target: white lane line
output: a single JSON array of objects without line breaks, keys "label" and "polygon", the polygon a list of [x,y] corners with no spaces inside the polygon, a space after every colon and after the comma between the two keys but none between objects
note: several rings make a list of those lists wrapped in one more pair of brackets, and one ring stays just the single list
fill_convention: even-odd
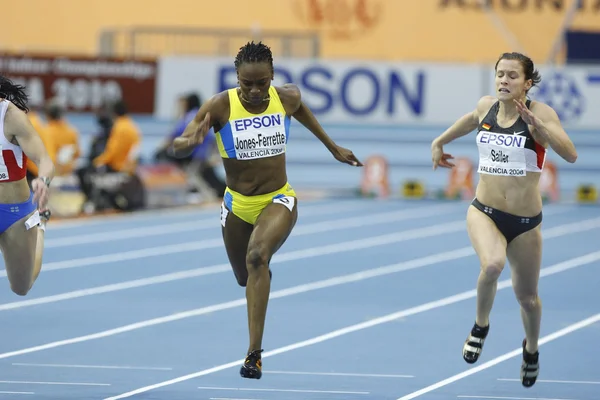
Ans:
[{"label": "white lane line", "polygon": [[31,395],[35,394],[35,392],[31,392],[13,391],[0,391],[0,394],[7,394],[24,395]]},{"label": "white lane line", "polygon": [[213,390],[236,391],[253,391],[276,392],[301,393],[308,393],[331,394],[354,394],[365,395],[370,394],[370,392],[358,391],[325,390],[298,389],[286,389],[264,388],[245,388],[223,387],[198,387],[198,389],[203,390]]},{"label": "white lane line", "polygon": [[54,382],[32,381],[20,381],[4,380],[0,380],[0,384],[21,384],[44,385],[55,385],[78,386],[111,386],[111,384],[103,383],[76,382]]},{"label": "white lane line", "polygon": [[[359,331],[390,322],[409,316],[444,307],[469,299],[476,297],[476,289],[473,289],[414,307],[349,326],[303,341],[294,343],[262,354],[263,358],[285,353],[301,348],[306,347]],[[214,373],[231,368],[238,367],[245,361],[241,359],[235,361],[151,385],[146,386],[118,395],[106,398],[103,400],[116,400],[130,397],[156,389]],[[570,259],[543,269],[540,274],[541,278],[600,261],[600,250],[578,257]],[[4,353],[11,355],[25,351],[29,352],[42,350],[46,348],[58,347],[52,343],[44,346],[48,347],[38,346],[35,350],[25,349],[18,352]],[[498,282],[497,291],[512,287],[511,279]],[[4,358],[4,354],[0,354],[0,358]]]},{"label": "white lane line", "polygon": [[[562,380],[548,380],[538,379],[536,384],[539,383],[547,383],[568,384],[573,384],[594,385],[600,385],[600,381],[584,381]],[[511,379],[499,378],[498,381],[520,382],[520,380],[518,379]]]},{"label": "white lane line", "polygon": [[[125,222],[150,221],[175,217],[189,216],[189,218],[197,218],[212,215],[218,215],[219,209],[221,202],[214,201],[205,204],[157,209],[150,209],[124,213],[102,214],[70,219],[55,220],[52,224],[51,231],[73,228],[84,227],[108,227],[112,224]],[[358,200],[330,200],[326,202],[322,200],[313,201],[300,198],[304,205],[301,210],[302,213],[307,212],[316,213],[312,215],[317,215],[321,213],[335,213],[337,208],[346,211],[364,207],[369,205],[369,202]],[[336,202],[336,207],[331,207],[331,202]]]},{"label": "white lane line", "polygon": [[174,369],[170,367],[148,367],[126,366],[102,365],[90,365],[68,364],[52,364],[30,363],[12,363],[13,366],[39,367],[60,368],[90,369],[106,369],[129,370],[139,370],[162,371],[170,371]]},{"label": "white lane line", "polygon": [[[522,355],[522,346],[510,352],[506,353],[480,365],[421,389],[399,398],[396,400],[410,400],[421,396],[460,380],[479,372],[485,370],[512,358]],[[562,337],[589,326],[600,321],[600,313],[597,314],[540,338],[538,345],[541,346]]]},{"label": "white lane line", "polygon": [[414,378],[414,375],[383,374],[352,373],[330,372],[314,372],[292,371],[263,370],[264,374],[273,374],[296,375],[323,376],[355,377],[374,378]]},{"label": "white lane line", "polygon": [[510,397],[490,396],[486,396],[464,395],[459,395],[458,398],[462,398],[485,399],[508,400],[577,400],[575,399],[564,399],[552,398],[530,397]]},{"label": "white lane line", "polygon": [[[189,270],[176,272],[118,283],[105,285],[93,288],[75,290],[70,292],[1,304],[0,311],[3,311],[68,300],[72,299],[141,287],[214,274],[232,270],[229,264],[216,264],[216,265]],[[317,247],[283,253],[274,257],[271,264],[315,257],[325,255],[370,248],[403,241],[440,235],[462,229],[463,222],[412,230],[386,235]],[[459,251],[460,256],[473,254],[470,249]],[[451,251],[450,254],[454,255],[457,251]],[[445,258],[447,253],[440,253]],[[396,267],[396,263],[392,267]]]},{"label": "white lane line", "polygon": [[[230,271],[230,265],[226,263],[211,266],[176,272],[91,288],[72,291],[59,294],[0,304],[0,312],[8,310],[62,301],[89,296],[130,289],[176,281]],[[370,242],[367,238],[356,241],[344,242],[332,245],[288,252],[277,255],[273,258],[272,263],[295,260],[346,251],[358,250],[379,245],[375,242]],[[547,229],[544,234],[545,239],[549,239],[593,229],[600,228],[600,218],[596,221],[590,220],[561,225]],[[398,241],[441,235],[447,232],[442,225],[434,228],[422,228],[403,232],[399,234]],[[474,255],[473,249],[469,246],[450,252],[451,255],[458,254],[460,258]],[[399,264],[372,270],[379,277],[384,270],[391,268],[392,274]],[[383,245],[388,244],[389,236],[385,235]],[[444,255],[449,253],[437,253],[432,256]],[[423,237],[423,229],[429,233]],[[461,229],[462,222],[455,227]],[[431,264],[426,263],[419,266],[426,266]]]},{"label": "white lane line", "polygon": [[[194,221],[194,220],[182,222],[156,225],[141,227],[115,230],[108,232],[104,232],[63,237],[55,239],[47,238],[44,244],[45,249],[76,246],[84,244],[108,242],[136,238],[165,235],[173,233],[177,233],[195,231],[218,228],[218,215],[216,213],[215,217]],[[303,212],[303,216],[326,214],[338,213],[359,208],[357,204],[345,204],[331,211],[331,206],[316,208],[312,208]],[[346,219],[338,221],[330,221],[333,223],[344,222]],[[404,210],[403,213],[408,213],[408,210]]]},{"label": "white lane line", "polygon": [[[209,240],[187,242],[177,244],[109,254],[100,256],[94,256],[56,262],[47,263],[42,266],[42,273],[58,270],[76,268],[93,265],[104,264],[164,255],[195,251],[212,248],[222,247],[222,238]],[[464,220],[403,232],[399,232],[349,241],[319,247],[296,251],[296,253],[304,253],[308,257],[352,250],[357,247],[365,248],[392,243],[404,240],[405,236],[418,238],[417,234],[425,237],[435,235],[437,230],[447,233],[464,230]],[[315,227],[304,230],[296,235],[315,233]],[[0,272],[0,277],[6,277],[6,269]],[[224,264],[220,264],[218,268],[222,269]],[[323,225],[321,232],[325,230]]]}]

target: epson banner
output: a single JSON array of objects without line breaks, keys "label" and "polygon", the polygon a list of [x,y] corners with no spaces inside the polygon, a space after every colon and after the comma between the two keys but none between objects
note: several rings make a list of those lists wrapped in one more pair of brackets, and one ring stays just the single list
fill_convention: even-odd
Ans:
[{"label": "epson banner", "polygon": [[[448,65],[436,66],[425,64],[381,63],[369,62],[294,60],[275,60],[274,85],[294,83],[300,88],[303,100],[320,120],[327,123],[378,125],[407,124],[426,125],[451,123],[473,108],[482,94],[481,73],[477,66]],[[159,69],[160,73],[157,97],[157,116],[161,118],[173,118],[177,96],[194,90],[200,93],[204,101],[216,93],[237,86],[237,78],[232,59],[218,59],[189,57],[168,57],[161,61]]]}]

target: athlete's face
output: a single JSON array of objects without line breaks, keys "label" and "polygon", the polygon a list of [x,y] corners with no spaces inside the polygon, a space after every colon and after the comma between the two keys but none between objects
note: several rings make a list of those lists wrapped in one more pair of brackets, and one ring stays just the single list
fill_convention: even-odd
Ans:
[{"label": "athlete's face", "polygon": [[516,60],[507,60],[503,59],[498,63],[495,76],[496,94],[499,100],[505,100],[522,99],[525,95],[532,85],[532,79],[526,80],[524,70],[520,62]]},{"label": "athlete's face", "polygon": [[268,96],[268,92],[273,76],[273,72],[269,63],[243,63],[238,68],[238,80],[243,99],[253,105],[260,105]]}]

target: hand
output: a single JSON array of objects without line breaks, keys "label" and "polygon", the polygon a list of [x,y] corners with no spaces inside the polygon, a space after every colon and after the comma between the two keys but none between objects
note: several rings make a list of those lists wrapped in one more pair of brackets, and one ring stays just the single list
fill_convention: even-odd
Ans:
[{"label": "hand", "polygon": [[335,159],[341,162],[349,164],[355,166],[363,166],[363,165],[350,150],[344,148],[339,146],[337,146],[333,149],[332,153]]},{"label": "hand", "polygon": [[179,138],[175,139],[187,140],[186,147],[194,147],[202,143],[207,134],[210,129],[210,114],[211,113],[207,112],[204,119],[200,123],[197,127],[196,130],[190,133],[185,133]]},{"label": "hand", "polygon": [[45,209],[48,201],[49,195],[49,189],[45,182],[41,178],[37,178],[32,181],[32,188],[34,193],[33,202],[37,204],[38,209]]},{"label": "hand", "polygon": [[533,113],[523,102],[522,100],[514,100],[516,105],[517,110],[523,120],[526,124],[534,126],[536,129],[542,125],[542,121],[537,117]]},{"label": "hand", "polygon": [[438,166],[445,168],[452,168],[456,165],[448,161],[455,158],[449,154],[443,152],[443,146],[434,143],[431,150],[432,154],[433,170],[436,170]]}]

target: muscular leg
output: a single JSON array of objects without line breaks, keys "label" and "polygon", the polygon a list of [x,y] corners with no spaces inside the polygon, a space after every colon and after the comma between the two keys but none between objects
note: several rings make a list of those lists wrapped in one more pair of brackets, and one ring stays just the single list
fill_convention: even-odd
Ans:
[{"label": "muscular leg", "polygon": [[517,299],[521,308],[521,315],[526,335],[527,343],[527,351],[534,354],[538,349],[538,341],[540,330],[542,308],[541,301],[538,295],[538,284],[541,266],[542,240],[540,225],[538,227],[523,234],[514,239],[508,247],[508,257],[511,268],[513,288]]},{"label": "muscular leg", "polygon": [[271,203],[263,210],[256,223],[249,242],[246,262],[248,273],[248,281],[246,291],[250,332],[249,352],[261,349],[263,333],[270,290],[269,264],[272,257],[288,238],[297,220],[297,201],[291,212],[287,207],[281,204]]},{"label": "muscular leg", "polygon": [[497,281],[503,270],[506,260],[506,240],[489,217],[471,205],[467,213],[467,229],[473,247],[479,258],[480,264],[480,271],[477,282],[477,299],[475,323],[463,347],[463,359],[469,363],[475,363],[478,359],[489,330],[489,318],[493,305],[497,288]]},{"label": "muscular leg", "polygon": [[538,293],[538,286],[541,264],[542,242],[541,227],[539,226],[513,239],[508,247],[507,254],[511,268],[513,288],[521,310],[521,316],[525,332],[526,340],[525,349],[528,354],[527,358],[531,366],[522,366],[528,369],[528,374],[522,375],[523,386],[533,386],[537,377],[537,354],[542,312],[542,305]]},{"label": "muscular leg", "polygon": [[248,245],[253,228],[253,226],[242,220],[229,211],[224,222],[226,225],[222,227],[222,234],[227,255],[237,281],[240,286],[245,287],[248,279],[248,273],[246,264],[246,260]]},{"label": "muscular leg", "polygon": [[489,217],[474,207],[470,205],[467,215],[467,227],[469,236],[472,244],[479,258],[480,264],[480,272],[477,283],[477,299],[476,322],[478,326],[485,327],[489,325],[489,316],[491,312],[497,288],[497,281],[503,271],[506,260],[506,240]]},{"label": "muscular leg", "polygon": [[24,223],[29,217],[28,215],[14,224],[3,233],[0,237],[0,248],[2,251],[8,278],[13,292],[19,295],[23,296],[28,293],[41,270],[41,261],[43,250],[43,233],[39,227],[34,227],[27,230]]}]

